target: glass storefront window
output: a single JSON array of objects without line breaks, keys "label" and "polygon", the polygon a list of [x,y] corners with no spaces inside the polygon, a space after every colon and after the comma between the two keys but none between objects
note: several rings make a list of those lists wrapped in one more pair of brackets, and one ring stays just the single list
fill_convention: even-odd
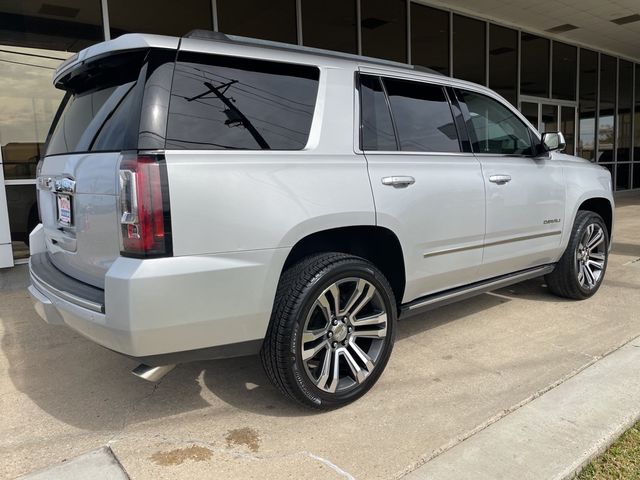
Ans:
[{"label": "glass storefront window", "polygon": [[0,92],[0,105],[2,105],[2,115],[0,119],[0,143],[11,236],[14,258],[22,258],[28,256],[29,252],[26,243],[30,231],[38,222],[35,183],[36,168],[51,122],[64,93],[52,86],[52,75],[55,68],[71,54],[65,52],[1,45],[0,50],[0,77],[2,85]]},{"label": "glass storefront window", "polygon": [[45,2],[34,0],[2,0],[0,9],[2,13],[0,23],[0,36],[2,43],[15,46],[39,48],[67,51],[77,51],[104,40],[104,33],[100,0],[66,0],[62,2]]},{"label": "glass storefront window", "polygon": [[260,0],[217,0],[218,30],[223,33],[250,37],[295,44],[297,44],[296,0],[271,0],[267,2]]},{"label": "glass storefront window", "polygon": [[356,0],[325,0],[321,2],[314,0],[302,0],[301,6],[302,26],[302,36],[304,45],[313,47],[350,53],[357,54],[357,31],[356,27],[357,21]]},{"label": "glass storefront window", "polygon": [[568,100],[576,100],[577,61],[577,47],[559,42],[553,41],[552,68],[552,96],[555,99]]},{"label": "glass storefront window", "polygon": [[619,65],[618,107],[617,114],[616,136],[617,138],[617,162],[623,162],[631,161],[632,120],[633,104],[633,65],[630,61],[620,60]]},{"label": "glass storefront window", "polygon": [[149,33],[178,36],[182,36],[194,29],[202,29],[213,30],[211,0],[181,0],[178,7],[175,2],[168,0],[108,0],[109,22],[111,38],[115,38],[123,34],[132,32]]},{"label": "glass storefront window", "polygon": [[556,105],[544,104],[541,107],[541,125],[540,132],[558,132],[558,108]]},{"label": "glass storefront window", "polygon": [[413,64],[428,67],[445,75],[449,75],[449,12],[426,6],[411,3],[411,56]]},{"label": "glass storefront window", "polygon": [[521,104],[521,112],[534,127],[536,130],[539,128],[538,105],[537,103],[523,102]]},{"label": "glass storefront window", "polygon": [[407,62],[407,9],[405,0],[361,0],[361,25],[362,51],[363,55],[402,62]]},{"label": "glass storefront window", "polygon": [[[634,147],[633,158],[634,162],[640,162],[640,64],[635,64],[635,95],[634,118],[634,130],[633,135],[634,139],[633,143]],[[640,179],[640,166],[636,166],[634,170],[634,179],[635,177],[635,170],[639,170],[638,175],[639,181]],[[640,182],[636,185],[640,189]]]},{"label": "glass storefront window", "polygon": [[560,109],[561,115],[560,130],[565,137],[566,145],[564,152],[570,155],[574,155],[575,129],[575,117],[576,111],[575,107],[561,106]]},{"label": "glass storefront window", "polygon": [[617,62],[616,58],[602,54],[600,57],[600,99],[598,109],[599,114],[598,119],[598,147],[597,162],[610,162],[614,161],[615,125],[615,107],[617,75]]},{"label": "glass storefront window", "polygon": [[491,24],[489,39],[490,44],[489,49],[489,87],[496,91],[510,102],[515,105],[517,100],[517,93],[516,88],[517,84],[518,66],[517,44],[518,38],[518,32],[515,30]]},{"label": "glass storefront window", "polygon": [[539,97],[549,97],[549,68],[550,40],[527,33],[521,33],[521,94]]},{"label": "glass storefront window", "polygon": [[486,22],[459,15],[454,15],[453,20],[453,76],[462,79],[485,85],[486,81]]},{"label": "glass storefront window", "polygon": [[579,133],[577,154],[583,158],[590,160],[595,160],[595,128],[598,74],[598,53],[585,49],[580,49],[579,106],[579,124],[578,129]]}]

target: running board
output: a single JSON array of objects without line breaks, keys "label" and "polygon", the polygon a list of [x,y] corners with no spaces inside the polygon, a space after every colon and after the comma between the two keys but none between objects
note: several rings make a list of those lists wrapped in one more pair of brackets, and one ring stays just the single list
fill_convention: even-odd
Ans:
[{"label": "running board", "polygon": [[402,305],[401,310],[400,317],[405,318],[461,300],[527,280],[545,275],[552,272],[556,265],[545,265],[494,278],[430,295],[419,298],[409,303]]}]

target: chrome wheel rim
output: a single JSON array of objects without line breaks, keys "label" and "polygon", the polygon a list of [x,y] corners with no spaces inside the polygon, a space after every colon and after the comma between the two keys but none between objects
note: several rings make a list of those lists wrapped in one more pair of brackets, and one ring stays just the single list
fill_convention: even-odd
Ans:
[{"label": "chrome wheel rim", "polygon": [[373,371],[383,352],[387,331],[387,312],[381,295],[372,283],[361,278],[351,277],[337,281],[324,290],[314,302],[304,322],[300,344],[302,362],[307,376],[316,387],[325,392],[332,393],[343,392],[363,383]]},{"label": "chrome wheel rim", "polygon": [[586,229],[577,247],[575,254],[575,258],[577,270],[577,279],[581,287],[590,290],[596,287],[599,283],[603,274],[606,260],[605,237],[605,233],[602,227],[597,224],[589,224]]}]

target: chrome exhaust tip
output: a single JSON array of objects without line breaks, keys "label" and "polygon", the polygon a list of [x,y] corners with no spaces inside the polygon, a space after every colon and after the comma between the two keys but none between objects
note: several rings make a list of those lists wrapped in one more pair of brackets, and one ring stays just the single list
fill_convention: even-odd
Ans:
[{"label": "chrome exhaust tip", "polygon": [[140,378],[150,382],[157,382],[161,379],[176,367],[176,364],[160,366],[152,367],[145,364],[141,364],[132,370],[132,374]]}]

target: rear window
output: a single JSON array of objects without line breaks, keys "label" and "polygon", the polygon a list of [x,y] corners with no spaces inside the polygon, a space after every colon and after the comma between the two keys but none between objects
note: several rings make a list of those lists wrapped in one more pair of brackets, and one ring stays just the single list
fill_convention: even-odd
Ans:
[{"label": "rear window", "polygon": [[308,140],[318,89],[319,69],[315,67],[241,58],[184,52],[179,54],[175,70],[169,109],[166,143],[166,149],[198,149],[299,150],[304,148]]},{"label": "rear window", "polygon": [[139,100],[135,88],[145,52],[133,52],[96,61],[78,71],[65,85],[67,92],[51,129],[46,150],[47,155],[84,152],[117,151],[135,148],[135,137],[130,135],[132,127],[137,132],[139,117]]}]

